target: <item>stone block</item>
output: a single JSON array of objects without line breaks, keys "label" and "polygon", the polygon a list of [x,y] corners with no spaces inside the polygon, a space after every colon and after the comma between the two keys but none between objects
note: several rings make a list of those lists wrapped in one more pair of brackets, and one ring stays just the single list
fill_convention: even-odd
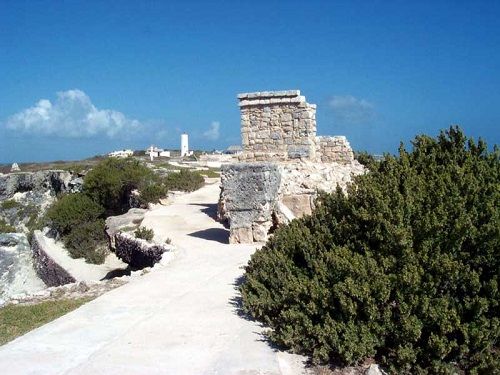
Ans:
[{"label": "stone block", "polygon": [[230,230],[229,241],[230,244],[245,243],[252,243],[253,241],[253,233],[252,228],[245,228],[241,227],[243,228],[231,228]]},{"label": "stone block", "polygon": [[305,215],[310,215],[312,212],[311,195],[307,194],[303,194],[301,195],[290,195],[284,196],[281,200],[284,205],[294,214],[294,216],[299,218]]}]

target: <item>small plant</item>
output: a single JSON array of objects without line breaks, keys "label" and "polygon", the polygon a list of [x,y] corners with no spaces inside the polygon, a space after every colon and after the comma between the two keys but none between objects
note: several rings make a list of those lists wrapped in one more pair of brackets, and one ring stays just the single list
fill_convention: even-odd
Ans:
[{"label": "small plant", "polygon": [[171,244],[172,242],[173,241],[169,238],[168,237],[165,241],[165,244]]},{"label": "small plant", "polygon": [[4,201],[3,201],[0,206],[3,210],[7,210],[17,208],[20,206],[20,203],[13,199],[9,199]]},{"label": "small plant", "polygon": [[145,227],[140,227],[135,230],[134,234],[136,238],[143,239],[147,241],[151,241],[153,239],[154,235],[154,231]]},{"label": "small plant", "polygon": [[0,218],[0,233],[11,233],[16,232],[16,228],[7,223],[4,219]]}]

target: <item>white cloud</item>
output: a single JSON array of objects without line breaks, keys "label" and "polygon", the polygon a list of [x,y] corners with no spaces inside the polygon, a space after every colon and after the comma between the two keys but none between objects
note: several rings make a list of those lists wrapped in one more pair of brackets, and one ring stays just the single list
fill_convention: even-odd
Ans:
[{"label": "white cloud", "polygon": [[111,138],[136,132],[141,128],[141,123],[136,120],[127,118],[124,114],[118,111],[107,109],[98,109],[92,103],[89,97],[83,91],[75,89],[57,93],[57,97],[54,103],[46,99],[39,100],[35,106],[28,108],[9,117],[6,122],[7,129],[41,135],[53,135],[71,138],[89,137],[103,135]]},{"label": "white cloud", "polygon": [[373,104],[363,99],[359,99],[351,95],[346,95],[344,96],[333,96],[329,102],[329,107],[332,111],[337,121],[348,124],[360,124],[368,122],[375,117],[375,108]]},{"label": "white cloud", "polygon": [[220,135],[219,132],[220,127],[220,123],[217,121],[213,121],[211,124],[209,129],[203,133],[203,136],[207,139],[213,141],[218,139]]}]

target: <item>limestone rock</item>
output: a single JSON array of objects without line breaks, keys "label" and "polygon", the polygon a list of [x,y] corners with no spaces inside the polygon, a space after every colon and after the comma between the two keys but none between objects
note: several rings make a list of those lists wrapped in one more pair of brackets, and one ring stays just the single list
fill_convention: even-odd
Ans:
[{"label": "limestone rock", "polygon": [[72,178],[72,174],[70,172],[59,170],[45,170],[47,171],[13,173],[4,175],[0,175],[0,200],[9,199],[13,197],[15,193],[20,192],[32,191],[43,192],[48,191],[54,194],[69,192],[69,184]]},{"label": "limestone rock", "polygon": [[382,372],[377,364],[371,364],[369,368],[366,370],[365,375],[383,375],[384,373]]},{"label": "limestone rock", "polygon": [[230,222],[230,243],[236,243],[259,241],[265,240],[264,231],[272,226],[272,215],[273,207],[276,201],[281,175],[278,166],[268,163],[242,163],[223,166],[221,174],[223,189],[221,193],[221,199],[223,203],[224,214],[218,216],[224,216]]}]

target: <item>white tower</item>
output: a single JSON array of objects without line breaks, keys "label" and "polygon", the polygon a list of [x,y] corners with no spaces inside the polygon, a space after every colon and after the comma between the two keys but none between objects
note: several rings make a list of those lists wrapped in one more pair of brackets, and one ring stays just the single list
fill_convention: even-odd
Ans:
[{"label": "white tower", "polygon": [[181,157],[187,156],[189,154],[188,139],[188,135],[187,133],[183,133],[181,136]]}]

